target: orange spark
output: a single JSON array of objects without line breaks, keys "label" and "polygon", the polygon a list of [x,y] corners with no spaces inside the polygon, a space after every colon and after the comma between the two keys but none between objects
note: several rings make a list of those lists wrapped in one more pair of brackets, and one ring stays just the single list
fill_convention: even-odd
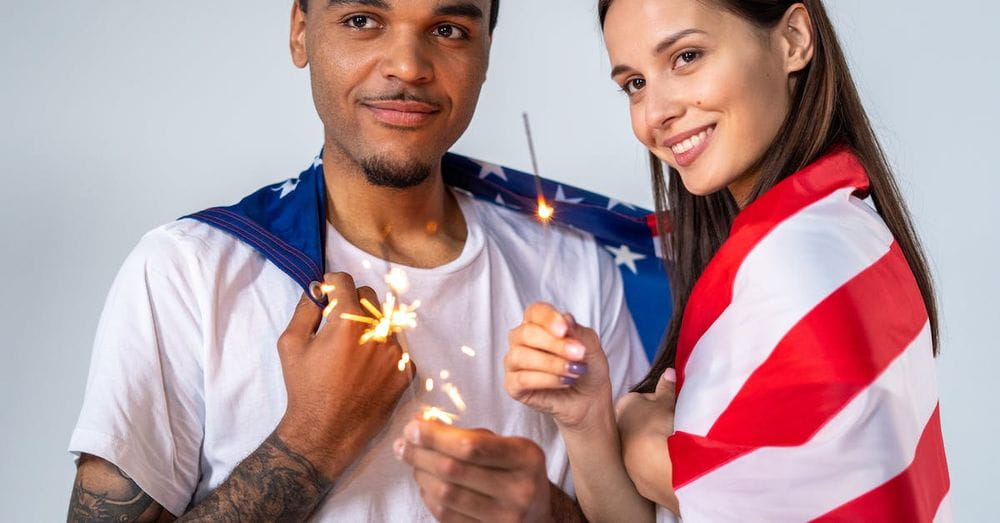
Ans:
[{"label": "orange spark", "polygon": [[416,327],[416,310],[420,305],[419,300],[410,305],[400,304],[397,307],[395,295],[389,293],[386,297],[382,310],[377,309],[368,299],[361,299],[361,305],[375,318],[345,313],[341,314],[341,319],[367,324],[369,328],[362,334],[358,344],[364,345],[370,341],[374,341],[382,343],[386,342],[391,335],[401,332],[406,329]]},{"label": "orange spark", "polygon": [[425,407],[422,414],[422,418],[427,421],[436,420],[448,425],[452,425],[458,416],[455,414],[449,413],[436,407]]},{"label": "orange spark", "polygon": [[476,354],[475,350],[468,346],[461,346],[461,351],[465,354],[470,357],[474,357],[477,355]]},{"label": "orange spark", "polygon": [[465,403],[457,388],[452,383],[447,383],[442,386],[442,390],[446,393],[459,411],[464,412],[467,408]]}]

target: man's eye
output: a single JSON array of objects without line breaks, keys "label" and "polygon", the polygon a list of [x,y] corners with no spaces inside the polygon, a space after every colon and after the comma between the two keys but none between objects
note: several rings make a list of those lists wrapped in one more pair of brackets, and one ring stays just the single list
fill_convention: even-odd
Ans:
[{"label": "man's eye", "polygon": [[626,94],[631,95],[636,93],[645,87],[646,81],[642,78],[633,78],[626,81],[622,89]]},{"label": "man's eye", "polygon": [[456,26],[449,24],[443,24],[438,26],[433,30],[433,35],[448,39],[464,39],[468,37],[467,33],[462,29]]},{"label": "man's eye", "polygon": [[355,29],[371,29],[379,27],[377,23],[372,17],[365,15],[352,15],[346,19],[343,23],[349,27]]}]

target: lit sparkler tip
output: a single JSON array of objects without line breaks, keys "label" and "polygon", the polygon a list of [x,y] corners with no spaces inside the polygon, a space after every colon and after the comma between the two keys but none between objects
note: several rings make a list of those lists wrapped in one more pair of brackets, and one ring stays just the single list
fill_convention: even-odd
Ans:
[{"label": "lit sparkler tip", "polygon": [[436,407],[427,407],[423,409],[422,418],[427,421],[435,420],[448,425],[453,425],[455,420],[458,416],[455,414],[449,413]]},{"label": "lit sparkler tip", "polygon": [[468,346],[461,346],[461,351],[465,354],[470,357],[474,357],[477,355],[476,354],[475,350]]},{"label": "lit sparkler tip", "polygon": [[546,222],[552,219],[555,211],[553,207],[549,205],[547,201],[543,197],[539,197],[538,200],[537,215],[539,219]]}]

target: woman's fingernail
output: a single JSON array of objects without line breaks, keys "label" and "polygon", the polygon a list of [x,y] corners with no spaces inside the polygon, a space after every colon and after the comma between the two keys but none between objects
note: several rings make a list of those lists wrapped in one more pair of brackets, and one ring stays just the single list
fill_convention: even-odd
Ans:
[{"label": "woman's fingernail", "polygon": [[568,326],[564,320],[560,319],[555,321],[551,326],[551,331],[554,336],[561,338],[565,336],[568,330]]},{"label": "woman's fingernail", "polygon": [[677,377],[676,376],[676,370],[673,368],[668,368],[663,372],[662,379],[669,382],[676,382]]},{"label": "woman's fingernail", "polygon": [[404,436],[406,440],[414,444],[419,444],[420,438],[419,428],[415,422],[411,422],[405,427],[404,432]]},{"label": "woman's fingernail", "polygon": [[575,377],[561,376],[560,378],[560,382],[564,385],[575,385],[577,382],[577,378]]},{"label": "woman's fingernail", "polygon": [[588,365],[583,362],[572,362],[567,364],[567,372],[576,376],[582,376],[586,374],[588,370]]},{"label": "woman's fingernail", "polygon": [[568,356],[572,359],[578,360],[583,358],[585,354],[586,350],[584,346],[574,341],[575,342],[570,342],[565,345],[565,349]]},{"label": "woman's fingernail", "polygon": [[400,438],[395,440],[393,447],[394,454],[397,459],[401,461],[403,459],[403,455],[405,447],[405,440]]}]

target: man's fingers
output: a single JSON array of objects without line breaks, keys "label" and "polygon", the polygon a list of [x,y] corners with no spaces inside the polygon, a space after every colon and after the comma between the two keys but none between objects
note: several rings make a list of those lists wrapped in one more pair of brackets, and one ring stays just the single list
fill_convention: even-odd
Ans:
[{"label": "man's fingers", "polygon": [[505,470],[516,469],[535,465],[540,451],[537,446],[522,438],[506,437],[483,431],[473,431],[430,421],[414,420],[409,423],[404,430],[404,437],[411,444],[438,452],[461,461],[482,466]]},{"label": "man's fingers", "polygon": [[297,348],[305,346],[310,340],[318,327],[322,318],[322,310],[304,293],[300,298],[294,310],[288,325],[278,340],[279,354]]},{"label": "man's fingers", "polygon": [[498,502],[488,495],[443,478],[431,472],[415,467],[414,472],[414,478],[421,490],[425,503],[429,506],[435,505],[451,511],[474,520],[488,520],[491,513],[495,514],[498,507]]},{"label": "man's fingers", "polygon": [[549,330],[538,324],[526,322],[511,331],[509,335],[509,342],[511,346],[522,345],[545,351],[572,361],[580,361],[586,356],[586,349],[580,342],[574,339],[554,336]]},{"label": "man's fingers", "polygon": [[524,319],[525,323],[532,323],[540,326],[546,329],[554,336],[558,338],[564,337],[569,329],[569,325],[565,317],[554,307],[547,303],[534,303],[527,308],[525,312]]},{"label": "man's fingers", "polygon": [[563,357],[541,350],[525,346],[514,346],[504,358],[506,372],[534,371],[546,373],[558,376],[580,377],[587,373],[588,367],[584,362],[570,361]]},{"label": "man's fingers", "polygon": [[462,460],[427,447],[412,443],[403,437],[394,444],[394,451],[399,459],[411,465],[414,469],[434,476],[443,481],[454,484],[479,493],[488,497],[495,489],[501,476],[510,475],[509,471],[489,467]]}]

